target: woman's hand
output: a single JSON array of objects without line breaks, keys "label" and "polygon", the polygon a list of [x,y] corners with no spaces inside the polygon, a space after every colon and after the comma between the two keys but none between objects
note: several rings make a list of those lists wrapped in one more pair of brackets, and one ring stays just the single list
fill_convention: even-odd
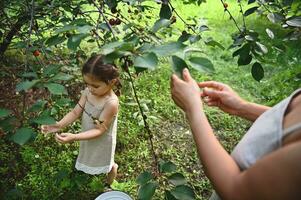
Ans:
[{"label": "woman's hand", "polygon": [[172,75],[171,80],[171,91],[172,97],[175,103],[182,109],[186,112],[189,112],[193,110],[198,107],[202,109],[202,104],[200,96],[200,90],[198,85],[195,80],[191,77],[189,71],[185,68],[183,71],[183,81],[174,74]]},{"label": "woman's hand", "polygon": [[45,134],[57,132],[61,129],[61,127],[57,122],[56,124],[48,125],[42,125],[41,128],[41,132]]},{"label": "woman's hand", "polygon": [[208,82],[204,82],[198,83],[198,84],[200,88],[204,88],[201,94],[203,98],[205,103],[206,103],[210,106],[214,106],[219,108],[225,112],[226,112],[233,115],[238,115],[238,114],[240,110],[247,102],[240,97],[232,88],[225,84],[219,82],[213,81],[206,81]]},{"label": "woman's hand", "polygon": [[56,141],[63,144],[68,143],[70,143],[76,140],[76,134],[68,133],[64,133],[58,134],[58,132],[55,136]]}]

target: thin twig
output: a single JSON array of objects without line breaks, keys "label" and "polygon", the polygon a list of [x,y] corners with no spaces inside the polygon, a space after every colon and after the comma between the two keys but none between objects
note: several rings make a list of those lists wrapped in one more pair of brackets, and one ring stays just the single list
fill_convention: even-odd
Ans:
[{"label": "thin twig", "polygon": [[245,17],[243,11],[242,4],[241,6],[241,1],[238,1],[240,7],[240,11],[242,15],[243,20],[244,30],[247,30],[245,19]]},{"label": "thin twig", "polygon": [[112,34],[115,40],[116,39],[117,39],[113,30],[111,26],[103,12],[103,4],[102,4],[100,9],[94,0],[91,0],[91,1],[96,8],[97,8],[99,12],[102,16],[108,27]]},{"label": "thin twig", "polygon": [[225,9],[226,12],[230,15],[230,19],[233,20],[234,24],[235,22],[235,25],[241,34],[242,32],[237,23],[235,19],[227,8],[224,7],[225,4],[223,0],[220,0],[222,4]]},{"label": "thin twig", "polygon": [[171,3],[170,0],[168,3],[170,6],[172,10],[172,12],[174,12],[186,26],[190,29],[196,34],[197,34],[194,28],[192,28],[192,25],[188,24],[178,13]]}]

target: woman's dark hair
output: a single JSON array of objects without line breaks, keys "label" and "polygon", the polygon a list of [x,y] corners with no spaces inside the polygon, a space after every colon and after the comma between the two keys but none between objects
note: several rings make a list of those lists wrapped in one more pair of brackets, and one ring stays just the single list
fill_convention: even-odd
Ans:
[{"label": "woman's dark hair", "polygon": [[118,90],[114,90],[117,96],[120,96],[120,92],[121,84],[119,78],[119,74],[118,69],[115,64],[111,63],[105,63],[103,57],[103,55],[97,54],[99,55],[94,55],[89,58],[83,66],[82,69],[82,73],[83,75],[90,74],[92,75],[99,80],[104,82],[108,84],[111,80],[116,79],[116,81],[115,85],[117,89]]}]

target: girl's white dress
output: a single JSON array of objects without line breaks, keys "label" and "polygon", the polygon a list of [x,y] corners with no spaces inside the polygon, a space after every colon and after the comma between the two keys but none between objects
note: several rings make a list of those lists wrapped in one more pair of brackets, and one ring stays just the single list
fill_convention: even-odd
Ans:
[{"label": "girl's white dress", "polygon": [[[116,144],[117,126],[117,116],[115,116],[112,122],[105,133],[98,137],[94,139],[80,141],[79,155],[78,156],[75,167],[76,169],[92,175],[97,174],[106,173],[110,172],[112,167],[114,164],[114,157]],[[95,128],[95,125],[92,119],[87,113],[98,119],[106,104],[110,101],[117,101],[118,103],[118,98],[116,96],[107,98],[104,102],[97,104],[95,102],[91,103],[87,97],[84,107],[85,111],[82,116],[82,132]],[[87,96],[89,92],[87,89],[82,92]]]}]

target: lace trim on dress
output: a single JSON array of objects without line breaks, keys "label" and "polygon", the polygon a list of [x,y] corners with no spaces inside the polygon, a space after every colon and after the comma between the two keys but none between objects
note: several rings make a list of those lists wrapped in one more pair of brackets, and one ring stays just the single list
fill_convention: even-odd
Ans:
[{"label": "lace trim on dress", "polygon": [[112,165],[109,165],[101,167],[91,167],[78,162],[77,160],[75,167],[76,169],[84,172],[88,174],[95,175],[93,174],[109,173],[111,171]]}]

